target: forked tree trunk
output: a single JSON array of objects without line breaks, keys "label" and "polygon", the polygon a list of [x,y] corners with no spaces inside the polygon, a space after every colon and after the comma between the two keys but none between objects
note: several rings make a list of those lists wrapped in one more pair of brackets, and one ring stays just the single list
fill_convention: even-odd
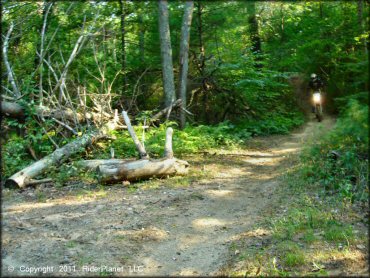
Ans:
[{"label": "forked tree trunk", "polygon": [[159,14],[159,23],[160,39],[161,51],[162,69],[163,77],[164,99],[164,106],[167,107],[171,105],[175,98],[175,93],[174,78],[172,58],[172,52],[170,35],[169,20],[168,4],[166,0],[158,0]]}]

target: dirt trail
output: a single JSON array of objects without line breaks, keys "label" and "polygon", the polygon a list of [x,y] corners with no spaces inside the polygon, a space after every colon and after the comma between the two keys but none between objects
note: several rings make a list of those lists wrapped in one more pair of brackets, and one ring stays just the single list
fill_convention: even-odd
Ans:
[{"label": "dirt trail", "polygon": [[2,207],[3,224],[2,241],[3,275],[41,275],[31,272],[31,267],[50,267],[46,269],[38,269],[39,273],[43,271],[48,275],[96,276],[111,273],[118,276],[133,275],[215,275],[230,257],[229,248],[232,240],[244,231],[252,229],[254,224],[264,218],[264,213],[273,207],[279,198],[274,192],[280,185],[280,176],[296,163],[295,159],[301,148],[317,133],[325,132],[333,126],[334,120],[328,118],[322,123],[310,122],[289,136],[275,136],[252,139],[245,150],[235,153],[228,151],[223,151],[216,155],[206,155],[200,159],[186,158],[202,177],[186,186],[179,186],[173,183],[182,183],[179,179],[162,180],[158,188],[130,190],[124,187],[114,186],[104,190],[95,190],[91,193],[82,193],[80,185],[70,186],[59,189],[48,187],[40,189],[28,189],[24,192],[4,191]]}]

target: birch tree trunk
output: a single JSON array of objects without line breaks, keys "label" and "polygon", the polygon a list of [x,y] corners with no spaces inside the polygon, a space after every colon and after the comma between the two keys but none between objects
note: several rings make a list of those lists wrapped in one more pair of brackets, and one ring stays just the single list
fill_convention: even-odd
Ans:
[{"label": "birch tree trunk", "polygon": [[182,100],[180,114],[180,128],[183,129],[186,123],[186,116],[185,112],[186,106],[186,101],[187,97],[186,92],[188,70],[189,64],[189,60],[188,56],[189,50],[190,30],[192,18],[193,13],[194,5],[193,1],[186,1],[182,24],[180,46],[180,68],[178,92],[178,98]]},{"label": "birch tree trunk", "polygon": [[19,98],[21,95],[15,80],[14,74],[9,63],[7,53],[9,41],[11,34],[14,28],[14,26],[13,21],[10,25],[9,29],[3,43],[3,58],[4,62],[7,72],[9,80],[10,83],[13,89],[13,93],[16,98]]},{"label": "birch tree trunk", "polygon": [[167,107],[171,105],[175,98],[175,93],[174,78],[172,58],[172,51],[171,44],[169,23],[168,2],[165,0],[161,0],[158,2],[159,12],[159,21],[160,41],[161,49],[162,71],[163,77],[164,99],[164,106]]},{"label": "birch tree trunk", "polygon": [[43,65],[44,49],[45,35],[47,27],[47,21],[48,15],[53,4],[54,3],[47,3],[45,0],[44,4],[43,15],[43,23],[41,31],[41,37],[39,57],[39,103],[41,107],[43,104]]}]

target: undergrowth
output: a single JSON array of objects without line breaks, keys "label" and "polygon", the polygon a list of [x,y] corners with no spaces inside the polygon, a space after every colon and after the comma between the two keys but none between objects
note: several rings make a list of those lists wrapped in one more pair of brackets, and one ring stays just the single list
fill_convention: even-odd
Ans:
[{"label": "undergrowth", "polygon": [[359,103],[357,100],[351,100],[342,116],[338,120],[333,131],[304,151],[302,155],[302,161],[301,176],[308,184],[316,184],[319,190],[324,191],[328,194],[339,194],[342,198],[346,198],[352,201],[358,200],[365,201],[368,199],[368,138],[368,107]]},{"label": "undergrowth", "polygon": [[[244,144],[250,137],[258,135],[281,134],[286,134],[289,130],[303,123],[303,115],[298,112],[284,113],[266,115],[258,120],[242,120],[235,124],[227,121],[212,126],[204,125],[187,125],[184,130],[178,130],[176,122],[167,122],[161,125],[157,128],[152,127],[146,131],[143,138],[143,129],[140,123],[134,127],[138,136],[144,143],[147,151],[151,157],[157,158],[163,155],[165,140],[165,134],[167,126],[172,126],[175,130],[173,136],[173,148],[176,156],[181,157],[182,155],[195,153],[216,148],[226,148],[230,149],[237,148]],[[50,139],[57,135],[50,132],[46,134],[37,127],[37,124],[29,120],[26,126],[28,131],[25,138],[21,138],[13,134],[2,148],[2,169],[3,173],[2,178],[4,179],[17,172],[29,165],[34,161],[27,150],[29,146],[33,148],[36,153],[40,158],[52,152],[55,148]],[[111,157],[111,152],[113,149],[115,158],[128,158],[137,156],[137,152],[131,138],[126,131],[112,131],[110,135],[115,139],[113,140],[100,141],[92,147],[90,152],[83,151],[81,158],[81,153],[74,155],[70,160],[89,159],[107,159]],[[58,167],[51,169],[53,178],[57,180],[58,184],[62,184],[77,170],[70,167],[64,166],[62,168]],[[60,141],[60,146],[62,146],[75,138],[74,137]],[[16,121],[9,120],[7,124],[11,126],[17,125]]]}]

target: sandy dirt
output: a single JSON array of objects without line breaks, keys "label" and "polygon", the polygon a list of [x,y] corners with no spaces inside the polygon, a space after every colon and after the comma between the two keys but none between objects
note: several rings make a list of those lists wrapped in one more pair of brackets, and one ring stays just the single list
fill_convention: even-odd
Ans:
[{"label": "sandy dirt", "polygon": [[216,275],[230,256],[230,246],[232,239],[249,229],[257,222],[263,220],[265,212],[273,209],[280,197],[275,192],[281,185],[280,176],[296,163],[297,155],[301,149],[315,134],[325,132],[333,126],[335,120],[328,118],[322,123],[310,122],[290,135],[255,138],[248,142],[244,150],[238,152],[222,150],[217,154],[207,154],[185,157],[190,163],[196,178],[184,185],[179,178],[172,178],[158,182],[158,187],[144,189],[140,184],[136,191],[121,185],[102,188],[95,185],[83,185],[77,182],[61,188],[56,188],[51,185],[19,191],[5,189],[3,193],[2,212],[2,256],[3,264],[2,273],[5,277],[9,275],[60,276],[94,276],[110,274],[119,276],[136,275]]}]

